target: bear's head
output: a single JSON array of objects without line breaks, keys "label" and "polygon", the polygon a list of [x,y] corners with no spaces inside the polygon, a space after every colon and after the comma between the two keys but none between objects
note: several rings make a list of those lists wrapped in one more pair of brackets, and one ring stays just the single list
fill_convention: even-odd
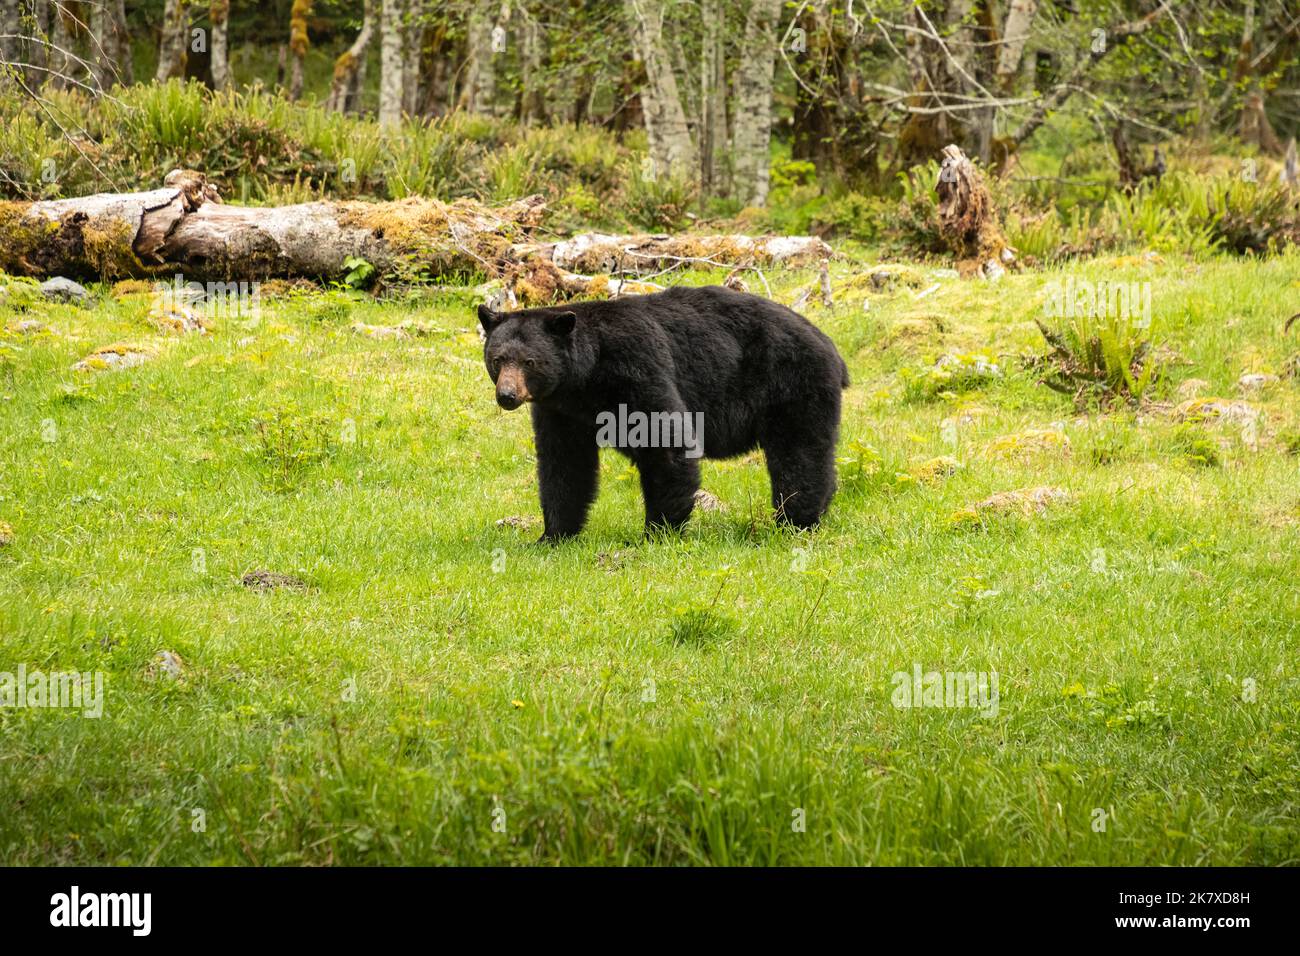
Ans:
[{"label": "bear's head", "polygon": [[496,387],[497,402],[503,409],[512,410],[526,402],[546,399],[566,380],[571,362],[571,340],[577,317],[574,312],[557,309],[532,309],[514,312],[495,312],[482,304],[478,310],[478,317],[486,336],[484,354],[486,367]]}]

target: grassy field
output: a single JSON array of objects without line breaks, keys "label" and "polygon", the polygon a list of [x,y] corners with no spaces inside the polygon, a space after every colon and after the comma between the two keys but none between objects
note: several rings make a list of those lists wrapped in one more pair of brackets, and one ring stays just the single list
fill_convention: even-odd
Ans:
[{"label": "grassy field", "polygon": [[[435,289],[380,303],[338,292],[263,296],[259,315],[218,318],[211,335],[160,333],[149,323],[150,296],[99,289],[96,305],[0,305],[0,570],[0,670],[104,672],[106,701],[99,720],[68,709],[0,708],[0,864],[1280,864],[1300,861],[1300,546],[1300,379],[1285,374],[1300,337],[1280,329],[1300,298],[1300,259],[1102,259],[989,283],[959,280],[915,264],[874,285],[867,256],[835,263],[836,308],[807,307],[849,361],[839,494],[822,529],[800,536],[773,526],[761,458],[705,464],[705,486],[724,508],[696,514],[683,535],[644,542],[638,482],[622,458],[603,452],[601,496],[586,534],[555,549],[534,544],[540,528],[528,416],[498,410],[482,363],[469,290]],[[1169,373],[1142,411],[1085,409],[1041,385],[1018,356],[1044,350],[1034,323],[1049,283],[1067,278],[1151,282],[1154,327]],[[897,672],[997,673],[996,710],[894,706]],[[1200,394],[1234,399],[1242,372],[1282,376],[1248,399],[1259,420],[1180,422],[1175,409],[1201,378]],[[118,342],[146,346],[149,359],[135,368],[72,370],[94,348]],[[983,354],[999,373],[941,382],[929,369],[941,354]],[[1056,488],[1043,507],[973,507],[1001,491]],[[787,303],[816,276],[769,275],[775,297]],[[391,325],[419,323],[404,339],[357,334],[350,324]]]}]

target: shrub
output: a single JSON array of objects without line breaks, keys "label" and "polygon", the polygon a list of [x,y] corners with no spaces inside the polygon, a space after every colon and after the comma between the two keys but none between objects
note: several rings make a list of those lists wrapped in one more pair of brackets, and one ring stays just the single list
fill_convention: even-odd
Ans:
[{"label": "shrub", "polygon": [[643,228],[653,231],[674,231],[681,227],[696,198],[697,186],[689,177],[678,175],[644,175],[639,161],[624,165],[624,196],[622,207],[630,221]]},{"label": "shrub", "polygon": [[1141,401],[1158,381],[1162,370],[1154,352],[1150,329],[1126,316],[1100,317],[1087,313],[1080,317],[1069,320],[1053,331],[1036,317],[1035,322],[1052,350],[1048,355],[1031,361],[1031,365],[1045,369],[1044,383],[1053,389],[1080,399],[1090,391],[1103,400],[1123,399],[1135,403]]}]

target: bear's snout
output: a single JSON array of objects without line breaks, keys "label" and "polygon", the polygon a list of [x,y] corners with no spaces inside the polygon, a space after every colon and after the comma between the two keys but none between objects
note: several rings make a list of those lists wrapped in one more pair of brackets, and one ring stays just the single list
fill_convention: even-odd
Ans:
[{"label": "bear's snout", "polygon": [[499,372],[496,384],[496,395],[498,404],[505,410],[514,410],[527,401],[532,399],[526,384],[522,369],[518,365],[508,364],[502,366]]}]

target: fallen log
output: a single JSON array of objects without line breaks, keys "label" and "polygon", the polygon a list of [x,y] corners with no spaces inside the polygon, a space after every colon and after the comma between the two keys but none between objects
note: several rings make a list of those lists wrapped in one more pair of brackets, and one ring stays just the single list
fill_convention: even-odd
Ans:
[{"label": "fallen log", "polygon": [[133,194],[105,194],[53,201],[0,203],[0,271],[36,277],[55,275],[92,279],[169,277],[178,272],[197,280],[261,280],[275,278],[333,279],[346,271],[348,258],[365,258],[381,275],[415,275],[422,269],[433,275],[488,270],[540,222],[544,202],[536,196],[494,210],[464,199],[450,204],[416,197],[394,202],[324,201],[277,207],[244,207],[224,204],[202,174],[177,169],[167,176],[165,189]]},{"label": "fallen log", "polygon": [[384,279],[411,280],[483,274],[523,288],[520,298],[531,303],[638,288],[631,280],[678,267],[762,267],[812,265],[829,257],[832,249],[816,237],[691,236],[586,234],[558,242],[539,242],[533,235],[545,212],[544,199],[535,195],[495,209],[467,199],[449,203],[415,197],[393,202],[323,201],[276,207],[247,207],[225,204],[201,173],[177,169],[167,176],[164,189],[128,194],[105,194],[53,201],[0,203],[0,271],[34,277],[59,276],[105,280],[183,277],[203,281],[255,281],[276,278],[334,279],[348,272],[350,259],[364,259]]},{"label": "fallen log", "polygon": [[679,265],[725,266],[748,265],[759,267],[814,265],[831,255],[831,248],[820,238],[809,236],[752,237],[743,235],[699,236],[673,236],[662,234],[631,236],[620,236],[589,233],[546,246],[548,257],[558,268],[580,272],[644,274],[661,271]]}]

